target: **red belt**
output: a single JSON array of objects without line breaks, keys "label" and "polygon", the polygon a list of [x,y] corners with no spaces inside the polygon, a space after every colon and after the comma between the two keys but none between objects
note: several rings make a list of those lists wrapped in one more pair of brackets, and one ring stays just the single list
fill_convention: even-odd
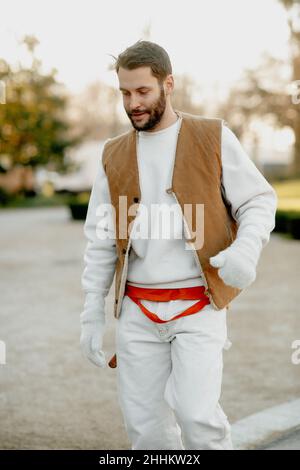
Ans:
[{"label": "red belt", "polygon": [[[142,288],[130,285],[126,283],[124,296],[125,294],[138,305],[144,314],[153,321],[159,323],[164,323],[181,317],[199,312],[206,305],[210,303],[210,301],[205,291],[206,291],[205,286],[200,286],[183,288],[165,289]],[[169,320],[162,320],[155,314],[149,311],[140,301],[140,299],[145,299],[145,300],[166,302],[172,300],[199,300],[197,302],[179,314],[174,316]]]}]

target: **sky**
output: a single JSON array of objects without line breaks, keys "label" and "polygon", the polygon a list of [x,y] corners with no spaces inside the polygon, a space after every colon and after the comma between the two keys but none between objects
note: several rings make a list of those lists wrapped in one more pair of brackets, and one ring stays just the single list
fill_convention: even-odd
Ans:
[{"label": "sky", "polygon": [[288,52],[287,44],[289,35],[285,11],[278,0],[153,0],[146,2],[139,0],[72,0],[0,0],[0,56],[12,63],[29,64],[29,57],[24,46],[20,46],[20,41],[24,35],[35,35],[40,42],[36,49],[36,54],[42,61],[45,72],[57,68],[56,78],[67,86],[71,92],[81,92],[90,82],[101,80],[110,85],[118,87],[118,81],[115,72],[108,69],[112,61],[110,54],[115,56],[138,40],[144,38],[145,29],[151,33],[148,39],[157,43],[166,49],[170,56],[174,75],[189,74],[200,88],[199,102],[201,96],[221,98],[241,75],[244,69],[258,64],[263,53],[267,52],[276,57],[285,58]]},{"label": "sky", "polygon": [[282,58],[287,52],[286,48],[288,33],[284,9],[277,0],[153,0],[146,2],[135,0],[112,0],[108,1],[94,0],[0,0],[0,56],[13,61],[26,61],[25,47],[21,48],[18,42],[24,34],[35,34],[40,42],[35,52],[42,60],[47,71],[54,67],[58,70],[57,78],[62,81],[73,91],[80,91],[91,81],[100,79],[111,85],[117,85],[117,78],[114,72],[107,69],[112,60],[108,54],[116,55],[142,37],[146,28],[150,28],[150,40],[158,43],[168,51],[173,65],[173,72],[177,74],[188,73],[199,83],[218,83],[220,87],[225,87],[237,79],[244,67],[255,66],[264,50]]}]

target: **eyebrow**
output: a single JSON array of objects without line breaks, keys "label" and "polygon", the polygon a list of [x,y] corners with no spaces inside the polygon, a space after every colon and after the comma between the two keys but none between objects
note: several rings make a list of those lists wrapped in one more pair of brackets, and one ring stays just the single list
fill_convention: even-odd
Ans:
[{"label": "eyebrow", "polygon": [[[142,86],[136,89],[137,90],[146,89],[150,89],[153,87],[146,86]],[[125,89],[121,87],[120,86],[119,90],[124,91],[129,91]]]}]

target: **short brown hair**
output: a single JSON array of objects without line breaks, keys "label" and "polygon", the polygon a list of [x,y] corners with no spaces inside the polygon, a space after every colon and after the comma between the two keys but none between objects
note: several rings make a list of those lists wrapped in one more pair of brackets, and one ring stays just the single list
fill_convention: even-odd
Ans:
[{"label": "short brown hair", "polygon": [[116,71],[118,73],[120,67],[130,70],[144,66],[150,66],[153,74],[161,84],[168,74],[172,74],[172,65],[168,53],[162,47],[155,43],[143,40],[139,40],[134,44],[118,55],[117,59],[114,57],[116,61],[113,67]]}]

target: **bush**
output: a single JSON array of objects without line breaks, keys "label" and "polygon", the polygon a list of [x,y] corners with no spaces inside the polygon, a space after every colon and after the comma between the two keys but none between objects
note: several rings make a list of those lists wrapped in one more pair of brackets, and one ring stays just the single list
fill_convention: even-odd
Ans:
[{"label": "bush", "polygon": [[289,213],[288,211],[278,210],[277,209],[276,215],[274,232],[288,233],[288,227]]},{"label": "bush", "polygon": [[295,214],[291,214],[291,215],[289,219],[289,232],[295,240],[296,239],[300,240],[300,214]]},{"label": "bush", "polygon": [[276,218],[274,231],[282,233],[288,233],[295,239],[300,239],[300,211],[294,210],[286,211],[278,209],[276,213]]},{"label": "bush", "polygon": [[8,203],[10,198],[8,194],[4,189],[0,188],[0,206],[4,206]]},{"label": "bush", "polygon": [[82,192],[84,193],[78,193],[80,194],[70,196],[68,200],[68,205],[70,209],[71,215],[71,217],[75,220],[85,220],[86,218],[87,212],[90,193],[86,192]]}]

